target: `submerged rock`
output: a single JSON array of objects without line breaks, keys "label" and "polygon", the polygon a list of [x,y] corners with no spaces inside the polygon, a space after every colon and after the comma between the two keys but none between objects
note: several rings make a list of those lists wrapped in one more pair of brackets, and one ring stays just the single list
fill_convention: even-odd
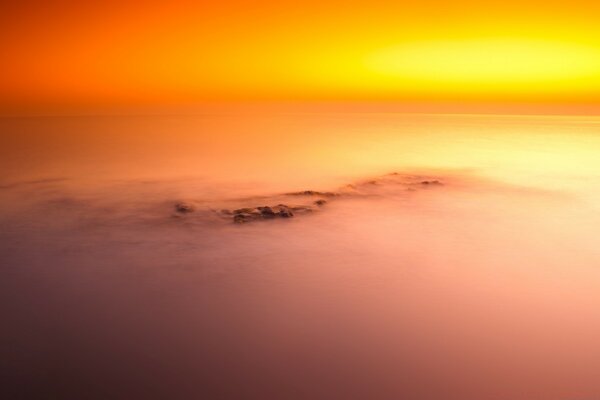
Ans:
[{"label": "submerged rock", "polygon": [[249,213],[253,212],[256,209],[252,208],[242,208],[234,210],[233,211],[234,214]]},{"label": "submerged rock", "polygon": [[340,194],[333,192],[326,192],[310,190],[306,190],[304,191],[287,193],[287,195],[298,196],[317,196],[332,197],[337,196]]},{"label": "submerged rock", "polygon": [[291,210],[298,213],[309,213],[313,211],[313,208],[310,206],[294,206],[289,208],[291,209]]},{"label": "submerged rock", "polygon": [[194,211],[194,207],[192,205],[185,203],[181,202],[183,203],[177,203],[175,206],[175,210],[180,213],[189,213]]},{"label": "submerged rock", "polygon": [[236,223],[244,223],[252,221],[256,219],[256,215],[254,215],[246,213],[238,213],[233,216],[233,222]]}]

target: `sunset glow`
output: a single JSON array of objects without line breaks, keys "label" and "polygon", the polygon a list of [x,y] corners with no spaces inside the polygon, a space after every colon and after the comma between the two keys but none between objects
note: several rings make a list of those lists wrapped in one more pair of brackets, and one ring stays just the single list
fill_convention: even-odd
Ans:
[{"label": "sunset glow", "polygon": [[595,92],[600,89],[600,52],[596,48],[573,43],[525,40],[517,38],[501,39],[486,39],[420,42],[410,43],[377,52],[368,59],[368,64],[375,73],[381,73],[397,78],[399,87],[415,89],[426,87],[432,90],[463,92],[542,93],[556,91],[578,92],[582,94]]},{"label": "sunset glow", "polygon": [[1,17],[3,71],[0,77],[0,102],[7,108],[26,110],[81,107],[193,104],[199,102],[242,100],[338,100],[437,101],[519,102],[591,105],[600,100],[600,33],[596,26],[600,6],[587,2],[515,2],[427,1],[410,4],[395,2],[356,3],[307,1],[303,3],[237,0],[220,3],[177,2],[167,5],[157,2],[129,2],[83,3],[70,1],[35,5],[23,2],[5,7]]}]

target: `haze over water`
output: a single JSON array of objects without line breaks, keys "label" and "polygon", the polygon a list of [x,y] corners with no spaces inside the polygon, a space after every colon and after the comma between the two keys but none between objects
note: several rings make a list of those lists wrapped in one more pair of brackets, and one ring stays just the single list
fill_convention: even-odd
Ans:
[{"label": "haze over water", "polygon": [[[364,113],[264,113],[211,113],[199,116],[34,118],[1,119],[0,198],[0,301],[3,317],[1,366],[10,398],[325,399],[590,399],[600,395],[600,294],[600,252],[596,238],[600,219],[600,117],[415,115]],[[393,172],[438,180],[444,185],[413,190],[379,183],[369,196],[336,199],[312,215],[239,225],[210,213],[226,204],[259,206],[273,195],[304,190],[336,191],[345,185],[372,180]],[[182,200],[196,205],[196,212],[178,216],[173,206]]]}]

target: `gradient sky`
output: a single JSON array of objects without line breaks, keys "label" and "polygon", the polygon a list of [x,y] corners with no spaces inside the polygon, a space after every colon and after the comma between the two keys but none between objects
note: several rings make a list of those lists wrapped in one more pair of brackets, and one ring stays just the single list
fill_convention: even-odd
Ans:
[{"label": "gradient sky", "polygon": [[0,77],[0,106],[6,111],[109,106],[171,105],[234,100],[304,101],[354,100],[362,101],[506,103],[561,104],[595,107],[600,101],[600,3],[578,0],[568,2],[551,0],[427,1],[411,2],[389,1],[268,1],[264,0],[207,2],[110,0],[99,2],[25,0],[0,6],[0,42],[2,65]]}]

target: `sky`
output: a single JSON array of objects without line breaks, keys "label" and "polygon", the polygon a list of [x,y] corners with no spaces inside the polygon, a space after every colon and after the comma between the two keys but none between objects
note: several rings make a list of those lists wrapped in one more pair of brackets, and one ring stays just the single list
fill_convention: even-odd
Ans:
[{"label": "sky", "polygon": [[535,107],[595,114],[600,101],[600,3],[588,1],[522,0],[456,1],[331,1],[245,0],[211,2],[163,1],[23,1],[0,5],[0,109],[3,114],[26,112],[38,113],[102,108],[180,106],[226,102],[316,102],[343,101],[373,103],[434,104],[460,104],[466,107],[487,104],[526,104]]}]

